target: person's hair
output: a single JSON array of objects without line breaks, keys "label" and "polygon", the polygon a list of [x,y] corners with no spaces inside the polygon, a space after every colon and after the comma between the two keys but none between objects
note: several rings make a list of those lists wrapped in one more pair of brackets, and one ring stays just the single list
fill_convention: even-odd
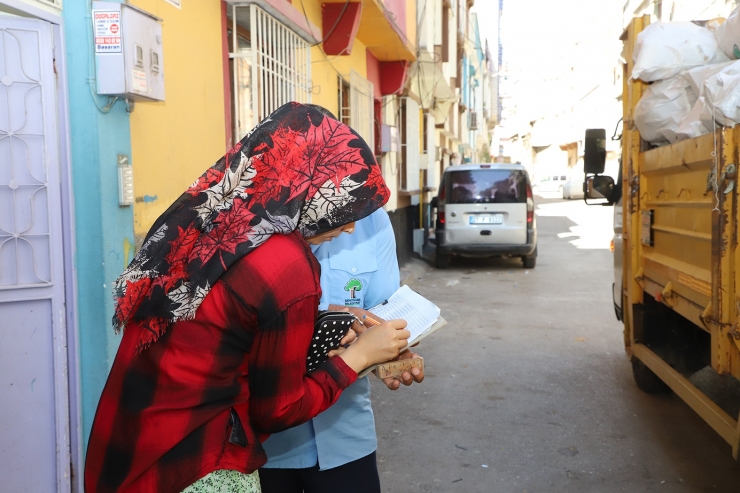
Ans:
[{"label": "person's hair", "polygon": [[310,107],[335,120],[337,120],[337,118],[334,114],[324,107],[314,104],[306,104],[304,105]]}]

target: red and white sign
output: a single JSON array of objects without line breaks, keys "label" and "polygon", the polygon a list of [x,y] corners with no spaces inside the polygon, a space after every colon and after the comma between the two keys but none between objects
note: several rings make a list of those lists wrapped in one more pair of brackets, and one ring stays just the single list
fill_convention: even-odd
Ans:
[{"label": "red and white sign", "polygon": [[108,53],[122,53],[121,30],[121,11],[115,11],[93,10],[92,12],[94,27],[95,54]]}]

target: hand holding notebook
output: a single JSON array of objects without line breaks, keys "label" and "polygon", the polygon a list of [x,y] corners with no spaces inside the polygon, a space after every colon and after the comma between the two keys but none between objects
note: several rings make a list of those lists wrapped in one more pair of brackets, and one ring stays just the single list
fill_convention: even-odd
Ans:
[{"label": "hand holding notebook", "polygon": [[[412,346],[445,325],[446,321],[440,315],[440,309],[433,303],[404,285],[387,300],[369,310],[373,314],[384,320],[402,319],[408,322],[406,328],[412,334],[408,340],[408,346]],[[365,325],[373,325],[377,320],[367,316],[362,320]],[[361,378],[374,369],[378,365],[374,365],[359,374]]]}]

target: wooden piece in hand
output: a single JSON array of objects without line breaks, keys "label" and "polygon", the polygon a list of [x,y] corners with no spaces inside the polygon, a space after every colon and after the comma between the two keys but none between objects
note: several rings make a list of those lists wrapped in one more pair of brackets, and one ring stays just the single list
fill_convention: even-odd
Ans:
[{"label": "wooden piece in hand", "polygon": [[384,363],[377,365],[376,372],[377,376],[382,379],[400,376],[406,371],[410,372],[412,368],[418,368],[423,371],[424,369],[423,357],[418,357],[409,359]]}]

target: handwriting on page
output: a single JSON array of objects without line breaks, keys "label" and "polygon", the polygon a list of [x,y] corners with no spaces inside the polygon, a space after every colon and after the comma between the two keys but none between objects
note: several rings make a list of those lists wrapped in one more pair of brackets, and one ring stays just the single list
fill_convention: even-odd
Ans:
[{"label": "handwriting on page", "polygon": [[396,302],[390,301],[386,304],[375,308],[373,313],[385,319],[402,319],[406,320],[408,324],[406,328],[411,332],[411,341],[419,335],[426,329],[433,320],[431,320],[413,307],[407,304],[402,300]]},{"label": "handwriting on page", "polygon": [[407,328],[410,332],[409,344],[413,344],[416,339],[423,334],[433,325],[440,315],[440,311],[438,307],[405,285],[398,290],[383,304],[374,307],[370,309],[371,312],[386,320],[395,319],[403,319],[407,321]]}]

